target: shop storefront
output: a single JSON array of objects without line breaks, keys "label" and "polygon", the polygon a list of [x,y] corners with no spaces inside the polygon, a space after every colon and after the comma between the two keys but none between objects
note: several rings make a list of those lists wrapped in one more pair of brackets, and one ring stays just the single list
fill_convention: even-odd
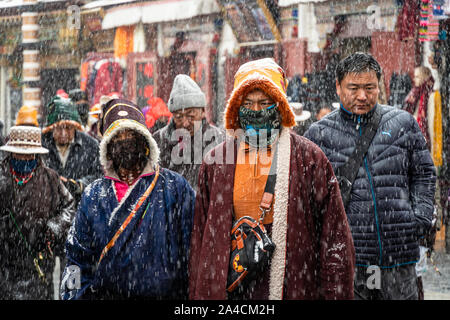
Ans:
[{"label": "shop storefront", "polygon": [[[82,88],[86,88],[91,104],[98,103],[101,96],[114,92],[134,101],[142,108],[148,106],[150,98],[157,97],[168,102],[173,80],[178,73],[189,74],[205,92],[208,106],[207,119],[214,123],[216,115],[214,111],[215,99],[214,82],[217,45],[220,38],[221,18],[217,4],[210,0],[201,1],[151,1],[120,4],[109,7],[101,7],[102,13],[101,24],[86,10],[95,11],[95,2],[83,7],[84,19],[90,27],[91,37],[100,41],[93,40],[93,50],[84,55],[81,65]],[[100,82],[109,84],[99,87]]]},{"label": "shop storefront", "polygon": [[69,90],[78,86],[78,78],[80,58],[78,43],[79,30],[76,26],[72,27],[67,23],[71,12],[66,9],[72,5],[78,5],[81,1],[75,0],[71,1],[42,1],[36,2],[9,1],[0,5],[0,64],[1,68],[0,77],[0,117],[5,123],[5,133],[14,124],[16,112],[24,103],[38,108],[41,120],[45,115],[45,104],[58,89]]}]

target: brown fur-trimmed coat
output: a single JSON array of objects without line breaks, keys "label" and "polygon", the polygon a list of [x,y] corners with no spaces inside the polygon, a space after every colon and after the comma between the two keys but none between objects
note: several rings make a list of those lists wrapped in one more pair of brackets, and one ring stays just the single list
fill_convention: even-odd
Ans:
[{"label": "brown fur-trimmed coat", "polygon": [[[295,134],[284,128],[279,139],[277,178],[275,189],[274,220],[271,229],[271,236],[277,247],[272,259],[268,277],[263,284],[265,293],[255,295],[263,299],[353,299],[354,245],[340,194],[339,187],[330,163],[321,150],[308,140]],[[200,168],[199,180],[192,236],[189,268],[190,272],[190,299],[227,299],[226,287],[230,252],[230,232],[233,221],[233,198],[234,176],[238,147],[234,138],[230,138],[207,154]],[[224,160],[223,164],[213,163],[212,159]]]}]

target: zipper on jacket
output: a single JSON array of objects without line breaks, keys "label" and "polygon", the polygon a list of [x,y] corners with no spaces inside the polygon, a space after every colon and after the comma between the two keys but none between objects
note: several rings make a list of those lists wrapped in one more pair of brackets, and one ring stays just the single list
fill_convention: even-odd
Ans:
[{"label": "zipper on jacket", "polygon": [[255,154],[255,158],[254,171],[253,173],[255,178],[257,175],[258,159],[258,149],[256,149]]},{"label": "zipper on jacket", "polygon": [[[379,247],[379,264],[381,267],[382,261],[382,246],[380,230],[378,215],[377,210],[376,199],[371,175],[368,166],[366,157],[363,158],[364,162],[365,170],[368,176],[371,193],[374,206],[374,212],[375,222],[377,230],[377,235]],[[361,137],[362,133],[362,129],[360,125],[360,116],[358,116],[358,123],[356,129],[359,130],[359,134]]]}]

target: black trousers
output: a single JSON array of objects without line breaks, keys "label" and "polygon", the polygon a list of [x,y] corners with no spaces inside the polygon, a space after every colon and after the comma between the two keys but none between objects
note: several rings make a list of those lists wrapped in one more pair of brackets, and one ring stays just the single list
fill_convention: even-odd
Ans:
[{"label": "black trousers", "polygon": [[411,264],[392,268],[380,269],[379,275],[380,277],[379,286],[374,285],[374,279],[377,275],[373,271],[373,270],[367,273],[368,269],[365,267],[356,267],[354,281],[354,300],[418,300],[418,290],[417,277],[415,269],[415,264]]}]

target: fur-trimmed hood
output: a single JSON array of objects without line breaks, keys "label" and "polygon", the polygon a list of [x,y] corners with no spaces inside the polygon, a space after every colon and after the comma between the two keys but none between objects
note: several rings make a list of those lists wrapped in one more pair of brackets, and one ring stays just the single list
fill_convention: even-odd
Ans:
[{"label": "fur-trimmed hood", "polygon": [[139,108],[131,102],[123,99],[113,99],[106,103],[102,111],[101,124],[100,126],[102,135],[102,139],[100,143],[100,161],[105,171],[106,175],[117,178],[117,174],[113,168],[112,161],[107,159],[107,147],[113,137],[123,130],[130,129],[135,131],[145,137],[150,149],[149,159],[144,169],[143,174],[153,172],[159,161],[159,157],[160,151],[156,142],[145,124],[145,119]]},{"label": "fur-trimmed hood", "polygon": [[286,94],[287,82],[283,69],[271,58],[266,58],[248,62],[242,65],[236,73],[235,78],[234,88],[228,101],[225,112],[225,129],[231,129],[235,130],[240,128],[239,119],[239,109],[242,104],[244,97],[251,91],[255,89],[261,89],[273,99],[277,102],[279,111],[282,119],[282,126],[290,128],[296,125],[295,116],[288,102]]}]

